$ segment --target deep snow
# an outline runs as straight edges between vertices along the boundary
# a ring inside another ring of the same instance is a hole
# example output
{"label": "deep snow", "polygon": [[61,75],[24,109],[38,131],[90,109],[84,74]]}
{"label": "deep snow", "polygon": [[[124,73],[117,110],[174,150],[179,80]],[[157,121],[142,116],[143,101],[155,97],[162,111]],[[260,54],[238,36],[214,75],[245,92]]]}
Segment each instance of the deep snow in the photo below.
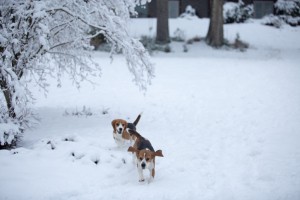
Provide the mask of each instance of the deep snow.
{"label": "deep snow", "polygon": [[[197,199],[273,200],[277,199],[294,200],[300,199],[300,41],[300,28],[286,27],[279,29],[260,25],[260,21],[253,21],[249,23],[225,25],[225,37],[233,41],[237,33],[250,44],[250,49],[243,53],[235,50],[215,50],[207,46],[202,42],[196,42],[188,46],[188,54],[182,51],[182,43],[171,43],[172,53],[168,54],[155,52],[152,59],[156,68],[156,76],[145,94],[139,91],[132,81],[132,75],[128,72],[124,59],[119,55],[115,56],[112,64],[106,53],[95,52],[94,56],[103,68],[102,77],[94,80],[96,85],[84,83],[78,91],[67,78],[59,89],[53,79],[47,97],[33,85],[37,111],[40,115],[41,121],[36,128],[25,133],[21,147],[10,151],[0,150],[0,199]],[[117,148],[113,140],[111,122],[115,117],[133,121],[140,112],[144,112],[136,129],[151,141],[155,149],[162,149],[165,157],[156,159],[156,177],[152,183],[139,183],[136,167],[132,163],[132,155],[126,152],[126,148]],[[176,19],[169,22],[171,35],[178,27],[184,30],[188,39],[195,36],[205,37],[209,20],[192,20]],[[131,33],[135,36],[154,34],[155,21],[151,19],[134,19],[130,25]],[[91,109],[93,116],[79,117],[63,114],[67,111],[81,110],[85,106]],[[148,33],[149,27],[153,28],[152,33]],[[108,109],[108,114],[101,113]]]}

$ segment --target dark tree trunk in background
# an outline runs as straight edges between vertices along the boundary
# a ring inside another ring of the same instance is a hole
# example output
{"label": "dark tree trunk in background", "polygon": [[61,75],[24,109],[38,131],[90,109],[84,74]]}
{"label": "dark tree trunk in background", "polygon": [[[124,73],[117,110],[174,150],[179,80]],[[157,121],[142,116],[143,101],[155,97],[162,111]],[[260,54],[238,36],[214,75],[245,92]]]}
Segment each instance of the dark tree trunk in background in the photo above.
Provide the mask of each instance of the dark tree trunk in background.
{"label": "dark tree trunk in background", "polygon": [[166,44],[170,42],[169,34],[168,13],[168,0],[156,0],[157,16],[157,26],[156,39],[156,43],[159,44]]}
{"label": "dark tree trunk in background", "polygon": [[223,0],[210,0],[211,9],[211,13],[210,20],[209,29],[206,38],[206,43],[209,45],[217,48],[222,46],[224,44],[223,25]]}

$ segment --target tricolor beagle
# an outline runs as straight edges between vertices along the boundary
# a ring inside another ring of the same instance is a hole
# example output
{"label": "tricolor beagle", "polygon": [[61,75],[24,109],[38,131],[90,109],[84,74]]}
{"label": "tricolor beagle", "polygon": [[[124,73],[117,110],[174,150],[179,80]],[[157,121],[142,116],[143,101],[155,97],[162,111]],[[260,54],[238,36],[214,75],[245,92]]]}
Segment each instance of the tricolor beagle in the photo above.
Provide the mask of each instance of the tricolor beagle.
{"label": "tricolor beagle", "polygon": [[143,183],[144,179],[143,170],[148,169],[150,173],[150,176],[149,181],[152,181],[155,175],[155,158],[156,156],[163,157],[162,150],[159,150],[155,151],[150,142],[150,141],[141,136],[139,133],[133,130],[129,130],[129,132],[134,138],[135,136],[135,141],[134,145],[129,147],[128,150],[130,152],[135,153],[136,157],[136,162],[139,175],[139,181]]}
{"label": "tricolor beagle", "polygon": [[126,140],[127,141],[133,141],[133,139],[129,133],[128,133],[127,129],[130,130],[136,130],[136,126],[139,121],[141,117],[141,114],[139,114],[135,121],[133,123],[129,123],[126,121],[122,119],[116,119],[111,122],[113,129],[113,137],[118,146],[123,146]]}

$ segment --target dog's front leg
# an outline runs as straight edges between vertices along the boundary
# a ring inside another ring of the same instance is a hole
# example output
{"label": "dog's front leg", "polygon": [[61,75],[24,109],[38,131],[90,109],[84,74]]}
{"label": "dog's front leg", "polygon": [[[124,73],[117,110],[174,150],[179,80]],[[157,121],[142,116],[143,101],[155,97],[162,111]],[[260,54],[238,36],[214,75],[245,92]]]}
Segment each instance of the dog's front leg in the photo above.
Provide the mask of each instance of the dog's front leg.
{"label": "dog's front leg", "polygon": [[149,168],[149,180],[148,181],[149,183],[153,181],[154,179],[155,173],[155,169],[153,168]]}
{"label": "dog's front leg", "polygon": [[143,182],[144,181],[143,170],[141,167],[138,167],[139,178],[139,182]]}

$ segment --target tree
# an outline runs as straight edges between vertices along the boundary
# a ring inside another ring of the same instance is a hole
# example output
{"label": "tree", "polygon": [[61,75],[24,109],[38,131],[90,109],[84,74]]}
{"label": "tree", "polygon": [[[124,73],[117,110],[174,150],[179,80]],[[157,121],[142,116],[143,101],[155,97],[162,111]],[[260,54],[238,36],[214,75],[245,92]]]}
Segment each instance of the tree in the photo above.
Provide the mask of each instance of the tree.
{"label": "tree", "polygon": [[210,0],[211,7],[211,11],[210,22],[208,32],[206,38],[206,43],[209,45],[217,48],[222,46],[224,44],[223,25],[223,0]]}
{"label": "tree", "polygon": [[168,0],[156,0],[157,16],[157,24],[156,43],[159,44],[166,44],[170,42],[169,33],[169,29],[168,18],[169,20],[168,11]]}
{"label": "tree", "polygon": [[[145,89],[153,76],[153,67],[149,60],[149,55],[139,41],[129,36],[126,26],[131,14],[135,14],[134,7],[141,4],[142,0],[128,0],[124,1],[106,0],[74,0],[70,1],[52,0],[2,0],[0,3],[0,85],[3,96],[0,96],[0,147],[4,145],[11,145],[26,128],[30,126],[33,115],[30,105],[33,103],[33,98],[27,86],[29,82],[34,81],[42,88],[46,90],[48,84],[46,79],[50,76],[56,77],[60,85],[61,74],[69,74],[75,84],[79,87],[81,81],[88,80],[92,76],[96,76],[100,74],[100,67],[91,59],[90,52],[92,48],[89,43],[91,38],[102,33],[112,45],[111,51],[111,55],[121,50],[125,56],[130,71],[133,75],[134,81],[141,89]],[[91,28],[98,30],[94,35],[88,35]]]}

